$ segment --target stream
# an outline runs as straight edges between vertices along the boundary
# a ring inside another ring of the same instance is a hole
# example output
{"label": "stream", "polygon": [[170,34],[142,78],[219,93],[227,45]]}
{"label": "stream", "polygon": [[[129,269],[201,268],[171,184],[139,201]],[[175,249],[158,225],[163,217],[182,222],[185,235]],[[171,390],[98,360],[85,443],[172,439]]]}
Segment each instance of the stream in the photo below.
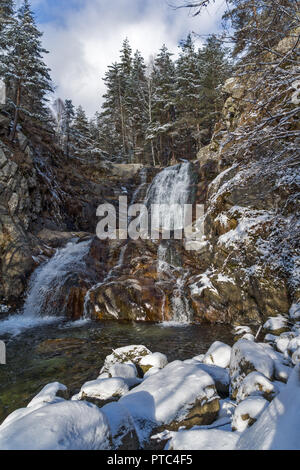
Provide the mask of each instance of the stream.
{"label": "stream", "polygon": [[[233,345],[232,327],[224,325],[194,325],[133,323],[80,321],[73,323],[57,318],[51,324],[47,320],[35,327],[24,329],[22,333],[14,336],[1,333],[1,321],[0,325],[0,336],[6,342],[7,350],[7,365],[0,365],[0,423],[9,414],[18,408],[23,407],[47,384],[54,381],[58,381],[66,385],[72,395],[78,392],[84,382],[97,378],[105,358],[114,349],[132,344],[143,344],[154,352],[158,351],[167,355],[169,361],[178,359],[184,360],[206,352],[210,345],[217,339]],[[18,322],[15,316],[15,324]]]}

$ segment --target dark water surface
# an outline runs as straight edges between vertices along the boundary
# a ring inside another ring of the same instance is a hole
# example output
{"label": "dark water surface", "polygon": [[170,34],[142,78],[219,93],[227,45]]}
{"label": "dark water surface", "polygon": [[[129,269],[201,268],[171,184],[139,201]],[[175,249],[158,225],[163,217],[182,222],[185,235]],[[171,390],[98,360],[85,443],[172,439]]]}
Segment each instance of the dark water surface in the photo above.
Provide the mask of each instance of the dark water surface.
{"label": "dark water surface", "polygon": [[219,340],[231,345],[233,344],[232,328],[225,325],[195,325],[165,326],[157,324],[134,323],[98,322],[80,322],[74,323],[59,321],[54,324],[37,326],[13,337],[6,336],[1,338],[6,342],[7,350],[7,365],[0,365],[0,424],[9,413],[16,409],[27,405],[30,399],[40,391],[42,387],[50,382],[58,381],[66,385],[72,394],[77,393],[84,382],[96,379],[103,364],[105,357],[116,348],[133,344],[142,344],[146,346],[153,352],[161,352],[167,355],[169,361],[188,359],[205,352],[214,341]]}

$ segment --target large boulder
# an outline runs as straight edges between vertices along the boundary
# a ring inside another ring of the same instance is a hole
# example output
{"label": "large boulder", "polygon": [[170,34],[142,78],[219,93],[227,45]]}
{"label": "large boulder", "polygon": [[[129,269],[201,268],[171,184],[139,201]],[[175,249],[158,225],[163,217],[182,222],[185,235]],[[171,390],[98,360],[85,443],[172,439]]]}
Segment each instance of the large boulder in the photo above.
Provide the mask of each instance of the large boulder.
{"label": "large boulder", "polygon": [[262,397],[249,397],[238,405],[235,409],[232,422],[232,430],[234,431],[243,432],[249,427],[253,425],[264,410],[270,403]]}
{"label": "large boulder", "polygon": [[111,367],[117,364],[125,364],[132,363],[139,367],[140,362],[142,358],[151,354],[152,354],[149,349],[142,345],[131,345],[129,346],[122,347],[113,350],[112,354],[108,355],[105,360],[104,364],[100,371],[100,375],[106,373],[111,377],[110,371]]}
{"label": "large boulder", "polygon": [[236,400],[238,404],[245,399],[250,396],[261,396],[270,401],[275,397],[278,391],[275,385],[268,379],[262,374],[258,372],[252,372],[244,378],[239,387],[236,396]]}
{"label": "large boulder", "polygon": [[274,376],[274,362],[261,345],[247,340],[242,339],[233,345],[230,363],[231,389],[232,398],[235,398],[239,388],[245,377],[252,372],[259,372],[269,379],[272,380]]}
{"label": "large boulder", "polygon": [[180,361],[176,361],[169,364],[159,372],[145,379],[142,384],[121,398],[120,404],[126,407],[134,419],[139,436],[141,442],[145,442],[154,430],[163,429],[177,430],[182,426],[189,428],[195,425],[211,424],[217,416],[219,411],[219,400],[213,379],[205,372],[195,365],[186,364]]}
{"label": "large boulder", "polygon": [[44,406],[27,413],[19,418],[12,421],[6,421],[0,427],[0,448],[3,450],[107,450],[111,449],[111,435],[109,425],[105,414],[97,406],[84,402],[77,402],[73,401],[69,402],[63,400],[61,402]]}
{"label": "large boulder", "polygon": [[154,368],[159,369],[163,369],[168,363],[168,361],[167,356],[161,353],[157,352],[143,357],[140,362],[139,364],[144,373],[148,372],[148,370],[154,367]]}
{"label": "large boulder", "polygon": [[210,365],[214,365],[225,368],[229,367],[231,355],[231,347],[226,344],[219,341],[215,341],[211,346],[207,352],[203,360],[204,363]]}
{"label": "large boulder", "polygon": [[110,427],[112,438],[113,447],[118,450],[138,450],[140,446],[138,438],[133,419],[127,409],[119,403],[113,403],[105,405],[101,410],[106,416]]}
{"label": "large boulder", "polygon": [[119,400],[121,396],[125,395],[129,390],[129,388],[124,379],[120,378],[104,378],[87,382],[82,386],[78,396],[79,400],[84,400],[91,401],[100,406],[104,406],[106,404],[110,402]]}

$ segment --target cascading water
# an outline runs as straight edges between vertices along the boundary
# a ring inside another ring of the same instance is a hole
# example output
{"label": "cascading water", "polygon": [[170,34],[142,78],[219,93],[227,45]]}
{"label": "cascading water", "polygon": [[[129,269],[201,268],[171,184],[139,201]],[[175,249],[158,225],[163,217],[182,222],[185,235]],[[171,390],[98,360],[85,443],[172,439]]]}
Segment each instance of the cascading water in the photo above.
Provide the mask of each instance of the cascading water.
{"label": "cascading water", "polygon": [[63,248],[58,250],[54,256],[47,262],[38,268],[34,273],[30,281],[29,291],[23,309],[24,315],[32,317],[54,315],[62,315],[64,311],[60,311],[61,303],[59,298],[60,288],[69,274],[73,275],[77,273],[82,272],[85,268],[84,256],[88,255],[91,240],[79,243],[71,242]]}
{"label": "cascading water", "polygon": [[49,260],[36,269],[30,280],[28,293],[21,313],[9,316],[7,319],[0,322],[0,334],[18,334],[24,330],[45,323],[55,321],[63,315],[64,297],[60,291],[68,275],[74,276],[78,273],[83,272],[85,268],[84,256],[88,254],[91,240],[79,243],[69,242],[64,248],[58,249],[55,255]]}
{"label": "cascading water", "polygon": [[[161,205],[160,212],[163,228],[167,230],[182,229],[184,225],[183,222],[183,208],[185,204],[189,203],[191,194],[191,163],[185,163],[166,168],[158,174],[157,174],[148,190],[144,203],[147,207],[149,212],[152,205]],[[172,205],[176,209],[172,212]],[[179,205],[182,210],[178,210]]]}
{"label": "cascading water", "polygon": [[172,318],[172,322],[181,324],[184,323],[189,323],[192,321],[193,313],[190,307],[185,291],[185,283],[189,273],[182,268],[180,257],[176,251],[176,249],[169,240],[160,243],[157,256],[157,270],[159,277],[166,275],[174,284],[173,294],[171,298],[171,306],[173,314]]}
{"label": "cascading water", "polygon": [[[169,230],[182,229],[184,225],[183,222],[183,206],[191,201],[191,189],[192,185],[191,176],[191,163],[188,162],[171,167],[165,169],[155,177],[149,189],[145,200],[145,204],[149,210],[152,204],[162,205],[160,211],[164,229]],[[172,321],[180,323],[190,323],[192,316],[192,312],[185,294],[185,283],[188,273],[184,271],[181,265],[176,252],[176,248],[168,241],[162,241],[158,247],[157,260],[158,258],[157,270],[159,275],[165,273],[173,280],[175,285],[171,303],[173,314]],[[176,207],[170,218],[171,206]],[[177,210],[179,205],[182,210]]]}

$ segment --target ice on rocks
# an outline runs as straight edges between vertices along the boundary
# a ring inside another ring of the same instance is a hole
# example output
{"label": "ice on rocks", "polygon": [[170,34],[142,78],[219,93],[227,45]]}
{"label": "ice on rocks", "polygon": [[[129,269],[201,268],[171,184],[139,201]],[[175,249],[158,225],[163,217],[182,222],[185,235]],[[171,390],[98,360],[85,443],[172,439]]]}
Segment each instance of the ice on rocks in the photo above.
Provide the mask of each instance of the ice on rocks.
{"label": "ice on rocks", "polygon": [[235,409],[232,422],[232,430],[235,431],[242,432],[244,431],[255,422],[264,410],[270,403],[262,397],[250,397],[240,403]]}
{"label": "ice on rocks", "polygon": [[47,404],[37,409],[28,408],[31,412],[19,418],[0,426],[0,448],[3,450],[108,450],[111,448],[110,439],[110,428],[106,417],[102,411],[94,405],[85,402],[67,401],[53,404]]}
{"label": "ice on rocks", "polygon": [[214,365],[225,368],[229,366],[230,362],[231,352],[231,347],[226,344],[219,341],[215,341],[210,347],[203,359],[203,363],[211,365]]}
{"label": "ice on rocks", "polygon": [[100,379],[92,381],[86,382],[82,387],[79,394],[79,399],[84,399],[85,397],[94,398],[105,401],[106,400],[119,398],[128,392],[129,388],[127,384],[124,379],[120,378],[110,378],[106,379]]}

